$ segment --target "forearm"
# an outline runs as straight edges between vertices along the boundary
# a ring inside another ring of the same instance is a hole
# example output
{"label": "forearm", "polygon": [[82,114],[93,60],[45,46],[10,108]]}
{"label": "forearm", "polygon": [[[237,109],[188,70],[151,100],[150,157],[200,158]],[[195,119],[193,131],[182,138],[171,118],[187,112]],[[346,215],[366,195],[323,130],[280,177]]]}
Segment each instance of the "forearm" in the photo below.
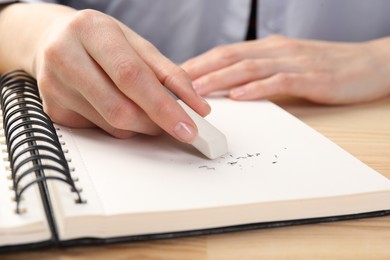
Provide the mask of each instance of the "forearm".
{"label": "forearm", "polygon": [[58,18],[74,10],[63,6],[51,4],[28,4],[18,3],[4,6],[0,11],[0,74],[13,69],[23,69],[32,74],[35,74],[34,67],[34,61],[39,45],[47,31],[55,22]]}

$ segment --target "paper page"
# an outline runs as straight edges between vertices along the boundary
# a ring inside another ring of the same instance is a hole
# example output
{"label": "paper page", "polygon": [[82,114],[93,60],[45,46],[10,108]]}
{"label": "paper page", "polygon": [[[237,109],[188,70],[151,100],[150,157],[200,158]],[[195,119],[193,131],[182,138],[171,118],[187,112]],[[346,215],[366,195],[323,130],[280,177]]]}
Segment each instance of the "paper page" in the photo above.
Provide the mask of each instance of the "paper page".
{"label": "paper page", "polygon": [[[8,178],[11,174],[10,170],[8,168],[10,164],[7,160],[7,156],[5,152],[0,152],[0,246],[11,245],[43,241],[49,239],[51,236],[44,213],[42,204],[37,187],[32,186],[26,190],[20,203],[21,214],[16,214],[16,202],[12,199],[16,196],[14,192],[11,188],[13,184],[12,180]],[[24,178],[21,186],[31,181],[33,177],[31,175]],[[6,146],[4,145],[0,145],[1,151],[6,150]]]}
{"label": "paper page", "polygon": [[[116,139],[97,129],[63,129],[65,141],[78,149],[70,149],[70,155],[77,174],[84,176],[87,181],[78,183],[93,193],[84,192],[86,199],[96,204],[93,212],[108,215],[163,211],[178,211],[188,209],[208,208],[264,202],[277,202],[293,200],[313,199],[390,190],[390,181],[367,166],[291,115],[268,101],[244,102],[237,102],[226,99],[211,99],[212,113],[206,118],[226,135],[229,147],[229,153],[219,159],[211,160],[205,158],[192,147],[181,144],[166,135],[158,137],[140,136],[127,140]],[[67,216],[79,214],[74,210],[65,210]]]}

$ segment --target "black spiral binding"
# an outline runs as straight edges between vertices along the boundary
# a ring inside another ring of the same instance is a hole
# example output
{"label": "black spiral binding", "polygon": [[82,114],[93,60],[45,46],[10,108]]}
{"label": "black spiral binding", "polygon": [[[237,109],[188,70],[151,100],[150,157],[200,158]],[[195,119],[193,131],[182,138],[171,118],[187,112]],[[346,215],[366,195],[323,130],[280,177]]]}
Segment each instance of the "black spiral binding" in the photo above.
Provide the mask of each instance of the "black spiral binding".
{"label": "black spiral binding", "polygon": [[[15,194],[16,208],[16,213],[20,214],[25,210],[20,208],[20,203],[26,190],[34,185],[39,185],[42,193],[42,189],[46,189],[46,181],[51,180],[61,181],[69,185],[72,192],[76,193],[76,203],[83,203],[80,190],[76,188],[74,180],[72,178],[70,169],[55,128],[51,120],[43,110],[42,104],[35,79],[23,71],[14,71],[1,76],[0,87],[0,98],[3,117],[3,126],[11,172],[12,186]],[[28,182],[26,177],[34,175]]]}

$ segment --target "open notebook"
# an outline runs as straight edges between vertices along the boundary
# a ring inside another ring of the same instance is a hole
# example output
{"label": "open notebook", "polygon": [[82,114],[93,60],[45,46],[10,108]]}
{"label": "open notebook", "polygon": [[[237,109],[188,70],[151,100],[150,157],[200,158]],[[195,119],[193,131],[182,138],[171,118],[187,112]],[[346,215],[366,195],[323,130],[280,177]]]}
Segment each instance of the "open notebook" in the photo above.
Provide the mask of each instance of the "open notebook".
{"label": "open notebook", "polygon": [[[269,101],[237,102],[226,99],[209,99],[213,112],[206,118],[226,135],[230,152],[215,160],[208,160],[192,147],[181,144],[166,135],[152,137],[140,135],[128,140],[116,139],[97,129],[71,129],[61,126],[51,127],[44,113],[39,111],[38,99],[34,98],[35,81],[21,72],[15,72],[2,78],[2,100],[4,139],[0,165],[0,250],[12,250],[21,246],[30,247],[98,243],[210,233],[258,227],[268,227],[390,214],[390,181],[290,114]],[[19,165],[17,172],[12,173],[11,169]]]}

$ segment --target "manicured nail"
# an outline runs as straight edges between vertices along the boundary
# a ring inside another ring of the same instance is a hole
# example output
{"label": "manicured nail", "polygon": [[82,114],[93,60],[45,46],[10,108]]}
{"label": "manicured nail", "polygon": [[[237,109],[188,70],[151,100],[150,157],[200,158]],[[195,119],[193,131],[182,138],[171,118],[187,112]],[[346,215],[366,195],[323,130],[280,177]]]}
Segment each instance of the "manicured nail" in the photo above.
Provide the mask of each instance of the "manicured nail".
{"label": "manicured nail", "polygon": [[201,90],[201,83],[198,81],[193,81],[192,84],[195,91],[198,92]]}
{"label": "manicured nail", "polygon": [[187,143],[191,143],[191,142],[196,136],[196,131],[192,126],[188,124],[183,122],[180,122],[175,126],[174,131],[175,135],[177,136],[180,141]]}
{"label": "manicured nail", "polygon": [[204,98],[200,95],[198,94],[199,99],[206,105],[211,109],[211,107],[209,103],[204,99],[206,98]]}
{"label": "manicured nail", "polygon": [[242,96],[245,95],[246,91],[247,90],[243,87],[239,88],[236,88],[231,90],[230,94],[233,98],[237,98]]}

